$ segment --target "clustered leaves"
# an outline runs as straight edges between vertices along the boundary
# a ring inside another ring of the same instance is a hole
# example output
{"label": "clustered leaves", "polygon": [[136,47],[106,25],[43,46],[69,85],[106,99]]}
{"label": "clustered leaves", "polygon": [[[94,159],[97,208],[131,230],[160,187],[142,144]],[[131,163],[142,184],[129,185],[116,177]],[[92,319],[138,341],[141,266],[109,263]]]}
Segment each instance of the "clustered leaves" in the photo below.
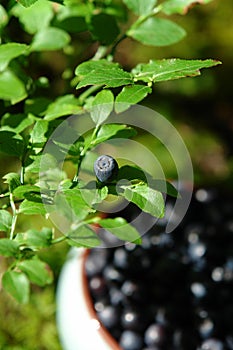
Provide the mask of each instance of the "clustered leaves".
{"label": "clustered leaves", "polygon": [[[18,165],[15,171],[4,176],[0,199],[2,203],[0,213],[0,255],[5,257],[8,267],[2,278],[2,285],[10,294],[20,302],[28,302],[30,282],[42,286],[52,282],[52,273],[47,264],[40,259],[38,252],[64,240],[71,246],[95,247],[101,244],[95,228],[96,224],[122,240],[131,241],[140,244],[141,239],[139,232],[122,218],[104,218],[98,210],[98,205],[110,195],[119,196],[134,203],[141,209],[156,217],[162,217],[164,213],[164,203],[163,192],[176,196],[176,191],[169,183],[154,179],[137,167],[128,165],[120,167],[117,177],[108,183],[100,184],[94,179],[88,182],[80,179],[80,169],[93,175],[93,164],[96,157],[95,146],[114,138],[132,138],[137,134],[135,129],[125,124],[108,123],[108,119],[112,112],[122,113],[151,93],[153,84],[163,81],[199,75],[202,68],[207,68],[221,63],[210,59],[202,60],[166,59],[140,63],[130,71],[115,61],[115,51],[118,44],[125,39],[138,41],[146,45],[159,46],[172,45],[185,37],[185,30],[167,17],[174,14],[185,14],[194,3],[207,3],[211,0],[194,1],[188,0],[168,0],[158,4],[156,0],[90,1],[78,1],[68,0],[52,2],[47,0],[19,0],[18,3],[0,4],[0,94],[2,115],[0,129],[0,152],[15,159]],[[47,227],[37,230],[32,228],[22,233],[17,224],[19,215],[33,216],[42,215],[48,218],[57,213],[69,224],[65,234],[55,235],[55,230]],[[52,81],[43,71],[43,58],[55,50],[69,65],[60,79],[64,84],[68,84],[63,93],[53,94]],[[50,142],[52,152],[46,151],[47,142],[54,131],[72,115],[84,115],[89,112],[94,127],[87,132],[82,133],[67,122],[64,132],[54,136]],[[62,161],[72,163],[76,170],[73,180],[60,166]],[[95,49],[94,55],[83,58],[89,45]],[[76,48],[77,40],[82,46],[83,51],[77,60]],[[16,43],[14,39],[16,29],[18,33]]]}

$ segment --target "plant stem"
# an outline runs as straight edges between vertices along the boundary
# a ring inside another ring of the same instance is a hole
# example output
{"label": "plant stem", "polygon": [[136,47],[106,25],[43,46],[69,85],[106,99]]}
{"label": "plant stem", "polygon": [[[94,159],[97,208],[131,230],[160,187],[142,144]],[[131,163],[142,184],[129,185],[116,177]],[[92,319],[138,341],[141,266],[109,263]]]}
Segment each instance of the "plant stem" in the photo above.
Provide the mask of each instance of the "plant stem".
{"label": "plant stem", "polygon": [[10,193],[10,203],[12,211],[12,221],[11,226],[10,237],[11,241],[14,237],[14,233],[17,219],[18,216],[17,209],[16,209],[13,197],[13,195],[14,194]]}
{"label": "plant stem", "polygon": [[73,179],[73,184],[79,183],[78,182],[78,178],[81,164],[83,159],[88,151],[89,150],[90,150],[93,144],[94,139],[95,139],[98,132],[101,126],[102,125],[96,125],[94,129],[92,134],[90,143],[85,146],[80,154],[80,155],[77,166],[77,170],[75,175]]}
{"label": "plant stem", "polygon": [[65,235],[52,240],[52,244],[56,244],[66,240],[68,238],[65,236]]}
{"label": "plant stem", "polygon": [[95,92],[99,90],[100,88],[101,90],[101,86],[97,85],[97,86],[95,85],[93,86],[92,86],[83,92],[78,98],[81,104],[85,101],[85,99],[91,95]]}

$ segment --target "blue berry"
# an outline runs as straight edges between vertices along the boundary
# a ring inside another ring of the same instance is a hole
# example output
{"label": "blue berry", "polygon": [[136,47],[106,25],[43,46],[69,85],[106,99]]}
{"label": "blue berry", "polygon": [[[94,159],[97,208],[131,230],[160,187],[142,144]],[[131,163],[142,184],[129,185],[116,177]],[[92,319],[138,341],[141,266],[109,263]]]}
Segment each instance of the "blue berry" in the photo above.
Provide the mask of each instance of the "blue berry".
{"label": "blue berry", "polygon": [[224,348],[223,343],[219,340],[214,338],[210,338],[206,340],[202,343],[200,350],[223,350]]}
{"label": "blue berry", "polygon": [[125,350],[141,350],[141,349],[143,345],[143,340],[141,336],[137,333],[130,330],[125,330],[127,331],[123,331],[123,332],[121,335],[119,343],[122,349]]}
{"label": "blue berry", "polygon": [[118,165],[115,159],[112,157],[108,155],[101,155],[101,156],[97,158],[94,164],[94,171],[97,178],[100,182],[106,182],[107,180],[111,180],[117,173],[118,169]]}

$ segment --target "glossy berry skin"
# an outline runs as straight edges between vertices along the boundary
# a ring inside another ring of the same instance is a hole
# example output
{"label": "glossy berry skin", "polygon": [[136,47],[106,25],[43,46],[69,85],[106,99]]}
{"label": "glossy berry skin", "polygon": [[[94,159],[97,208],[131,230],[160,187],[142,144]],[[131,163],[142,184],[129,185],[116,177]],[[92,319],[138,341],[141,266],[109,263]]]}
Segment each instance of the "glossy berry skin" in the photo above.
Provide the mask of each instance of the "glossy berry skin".
{"label": "glossy berry skin", "polygon": [[118,169],[118,165],[115,159],[112,157],[108,155],[101,155],[101,156],[97,158],[94,164],[94,171],[97,178],[102,183],[112,179],[117,173]]}

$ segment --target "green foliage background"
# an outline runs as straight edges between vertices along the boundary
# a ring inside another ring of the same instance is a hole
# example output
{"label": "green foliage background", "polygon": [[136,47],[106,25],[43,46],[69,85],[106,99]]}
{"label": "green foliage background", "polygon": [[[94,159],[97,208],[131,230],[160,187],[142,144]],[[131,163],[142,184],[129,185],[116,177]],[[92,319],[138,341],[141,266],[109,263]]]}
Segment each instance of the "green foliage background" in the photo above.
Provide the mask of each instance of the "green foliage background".
{"label": "green foliage background", "polygon": [[[177,57],[184,58],[215,58],[222,61],[224,65],[212,70],[207,70],[199,79],[183,79],[172,83],[168,82],[157,84],[152,95],[146,99],[145,104],[153,108],[170,119],[180,132],[188,147],[194,164],[195,178],[197,184],[216,183],[232,185],[233,157],[232,159],[233,143],[232,133],[233,129],[232,119],[233,109],[232,69],[233,48],[232,0],[215,0],[207,6],[193,8],[188,16],[177,16],[176,21],[186,29],[188,34],[181,42],[170,47],[162,48],[145,47],[133,41],[122,42],[117,51],[117,58],[126,68],[131,68],[139,62],[146,62],[151,58]],[[65,259],[67,251],[67,246],[62,244],[53,248],[53,253],[43,250],[43,259],[49,263],[55,272],[55,280],[53,284],[43,289],[39,287],[34,287],[29,305],[18,306],[4,291],[0,291],[0,350],[60,350],[55,321],[55,315],[56,307],[54,297],[59,272]],[[64,56],[55,51],[41,54],[39,65],[43,64],[44,71],[49,73],[52,81],[51,96],[56,96],[64,91],[67,87],[70,71],[66,70],[67,62]],[[1,175],[14,170],[16,159],[0,155],[0,169]],[[162,148],[157,150],[160,152],[163,165],[172,178],[174,170]],[[85,50],[85,36],[80,44],[70,50],[75,49],[78,55]],[[151,140],[146,139],[141,135],[142,142],[153,148],[158,145],[151,144]],[[40,227],[42,218],[37,216],[33,224],[35,228]],[[18,224],[24,230],[28,228],[28,221],[21,220]],[[0,274],[4,269],[4,260],[0,261]],[[63,81],[58,77],[63,74]],[[41,81],[42,87],[45,82]],[[89,52],[85,51],[88,57]]]}

